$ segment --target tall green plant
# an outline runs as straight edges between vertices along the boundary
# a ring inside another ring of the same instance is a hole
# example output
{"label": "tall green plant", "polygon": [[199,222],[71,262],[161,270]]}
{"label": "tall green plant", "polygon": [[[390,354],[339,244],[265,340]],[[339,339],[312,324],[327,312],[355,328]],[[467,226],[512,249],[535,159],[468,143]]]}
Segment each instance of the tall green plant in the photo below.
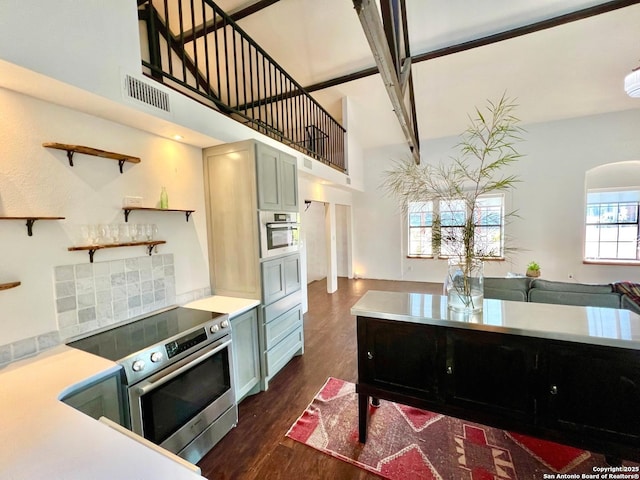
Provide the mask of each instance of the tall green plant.
{"label": "tall green plant", "polygon": [[[460,257],[491,256],[493,252],[479,250],[475,249],[475,231],[476,209],[479,197],[492,193],[505,192],[513,188],[519,180],[517,176],[503,174],[501,170],[520,159],[522,155],[516,150],[516,143],[522,140],[520,135],[524,130],[518,126],[519,120],[512,114],[516,106],[510,99],[503,95],[498,102],[488,101],[485,112],[475,108],[475,116],[469,116],[470,124],[461,136],[461,140],[455,147],[459,154],[447,162],[415,164],[410,158],[395,162],[392,168],[384,173],[383,186],[388,194],[398,199],[402,207],[406,209],[410,202],[424,202],[429,201],[443,205],[452,200],[463,200],[467,213],[465,223],[458,238],[443,238],[458,246],[457,253]],[[442,212],[436,212],[434,216],[434,227],[441,224]],[[511,211],[505,217],[515,214]]]}
{"label": "tall green plant", "polygon": [[[402,208],[407,209],[410,202],[431,202],[442,207],[454,200],[463,201],[466,211],[465,221],[461,228],[447,230],[443,234],[441,210],[436,211],[433,218],[434,244],[440,245],[443,240],[450,245],[466,266],[466,272],[470,271],[472,261],[476,258],[497,255],[486,249],[486,245],[476,245],[477,198],[488,194],[505,192],[514,188],[519,179],[515,175],[504,173],[504,169],[523,157],[516,149],[516,144],[520,141],[523,130],[519,125],[519,119],[513,115],[516,105],[513,100],[504,95],[496,102],[488,101],[483,111],[476,107],[473,116],[469,115],[469,125],[456,146],[457,154],[447,162],[415,164],[410,158],[395,162],[392,168],[384,173],[383,187],[388,194],[398,199]],[[505,214],[505,220],[516,213],[510,212]]]}

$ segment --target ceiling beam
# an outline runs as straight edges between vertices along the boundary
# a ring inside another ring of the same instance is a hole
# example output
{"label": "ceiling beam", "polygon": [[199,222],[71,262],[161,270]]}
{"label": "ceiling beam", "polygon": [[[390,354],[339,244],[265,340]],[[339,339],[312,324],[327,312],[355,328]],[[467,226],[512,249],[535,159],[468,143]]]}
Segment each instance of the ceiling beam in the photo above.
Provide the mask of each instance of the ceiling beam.
{"label": "ceiling beam", "polygon": [[[530,24],[518,27],[495,34],[452,45],[412,56],[412,64],[441,57],[484,46],[540,31],[613,11],[640,3],[640,0],[613,0],[602,4],[568,13]],[[303,87],[308,92],[318,91],[380,73],[377,66],[370,67],[345,75]]]}
{"label": "ceiling beam", "polygon": [[[281,0],[259,0],[246,7],[232,12],[228,12],[228,16],[235,22],[247,17],[264,9],[280,1]],[[185,43],[193,41],[202,36],[212,33],[218,29],[227,25],[226,23],[221,20],[209,20],[204,24],[198,26],[190,31],[185,32]]]}
{"label": "ceiling beam", "polygon": [[[420,164],[420,155],[418,137],[414,120],[415,116],[407,108],[396,65],[394,61],[382,21],[375,0],[352,0],[373,54],[386,90],[391,101],[392,106],[407,141],[415,163]],[[394,40],[398,40],[398,32],[393,32]],[[396,41],[392,42],[397,46]]]}

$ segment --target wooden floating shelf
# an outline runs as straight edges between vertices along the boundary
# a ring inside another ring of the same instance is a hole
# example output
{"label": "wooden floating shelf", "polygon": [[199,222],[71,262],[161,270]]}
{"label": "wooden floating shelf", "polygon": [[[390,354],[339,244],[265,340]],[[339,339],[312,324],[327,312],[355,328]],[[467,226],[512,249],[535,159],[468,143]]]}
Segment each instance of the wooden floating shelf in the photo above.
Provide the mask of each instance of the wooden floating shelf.
{"label": "wooden floating shelf", "polygon": [[175,209],[169,209],[146,207],[123,207],[125,222],[128,222],[128,218],[131,211],[147,211],[170,212],[184,212],[186,216],[186,220],[188,223],[191,213],[195,212],[195,210]]}
{"label": "wooden floating shelf", "polygon": [[102,249],[122,247],[141,246],[146,246],[149,255],[151,255],[153,249],[158,245],[162,244],[166,244],[166,241],[157,240],[157,241],[128,242],[108,244],[101,244],[81,246],[72,247],[68,247],[68,251],[89,251],[90,263],[93,263],[93,258],[96,251]]}
{"label": "wooden floating shelf", "polygon": [[33,225],[36,220],[64,220],[66,217],[60,217],[38,216],[0,216],[0,220],[25,220],[26,222],[28,236],[33,236]]}
{"label": "wooden floating shelf", "polygon": [[52,142],[43,143],[43,147],[56,149],[66,151],[70,166],[73,166],[73,157],[74,153],[78,153],[110,159],[118,161],[119,165],[120,173],[123,173],[123,166],[125,162],[132,163],[140,163],[141,159],[138,157],[112,152],[85,146],[77,145],[64,144]]}
{"label": "wooden floating shelf", "polygon": [[0,283],[0,291],[5,290],[11,289],[17,287],[21,285],[21,282],[18,281],[16,282]]}

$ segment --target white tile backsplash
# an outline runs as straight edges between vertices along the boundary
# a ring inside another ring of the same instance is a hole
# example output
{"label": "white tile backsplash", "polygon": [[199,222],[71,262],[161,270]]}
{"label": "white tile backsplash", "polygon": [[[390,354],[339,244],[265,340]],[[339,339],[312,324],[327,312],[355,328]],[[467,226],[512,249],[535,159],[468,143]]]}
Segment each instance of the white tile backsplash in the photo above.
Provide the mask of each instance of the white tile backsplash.
{"label": "white tile backsplash", "polygon": [[67,338],[89,332],[91,328],[108,326],[175,303],[175,276],[173,254],[163,254],[103,262],[54,267],[55,297],[61,338]]}
{"label": "white tile backsplash", "polygon": [[53,347],[70,338],[90,333],[95,330],[173,305],[181,305],[211,295],[211,289],[208,287],[176,295],[175,269],[173,254],[162,254],[119,260],[83,264],[56,266],[53,270],[54,292],[58,330],[0,346],[0,367]]}

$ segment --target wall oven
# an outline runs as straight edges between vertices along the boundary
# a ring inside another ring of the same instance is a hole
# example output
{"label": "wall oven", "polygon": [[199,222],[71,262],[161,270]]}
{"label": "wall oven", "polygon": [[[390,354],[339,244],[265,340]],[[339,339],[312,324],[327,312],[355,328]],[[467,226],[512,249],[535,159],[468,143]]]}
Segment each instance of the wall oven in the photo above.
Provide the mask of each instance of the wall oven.
{"label": "wall oven", "polygon": [[291,212],[284,213],[268,211],[259,211],[260,231],[261,258],[269,258],[283,254],[297,252],[300,245],[300,233],[299,214]]}
{"label": "wall oven", "polygon": [[228,316],[185,308],[177,307],[169,310],[70,344],[75,347],[117,361],[123,368],[128,399],[130,427],[132,431],[195,464],[232,428],[237,424],[238,418],[235,396],[231,334]]}

